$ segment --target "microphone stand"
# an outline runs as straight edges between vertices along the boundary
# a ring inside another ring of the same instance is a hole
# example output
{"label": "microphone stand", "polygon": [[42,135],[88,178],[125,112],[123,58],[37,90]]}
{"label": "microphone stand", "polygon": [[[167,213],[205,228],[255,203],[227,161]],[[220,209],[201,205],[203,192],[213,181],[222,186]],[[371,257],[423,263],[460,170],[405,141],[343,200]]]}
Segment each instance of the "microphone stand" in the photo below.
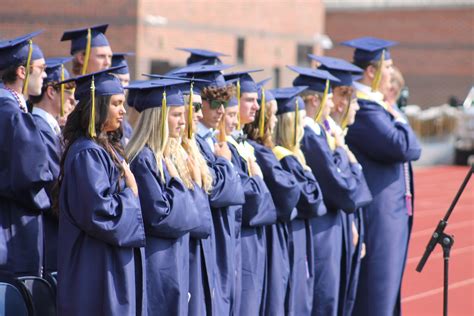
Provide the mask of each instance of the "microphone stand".
{"label": "microphone stand", "polygon": [[444,232],[445,229],[448,223],[448,220],[453,210],[470,179],[471,176],[474,172],[474,165],[472,165],[466,176],[462,184],[443,219],[439,222],[428,243],[425,251],[421,259],[416,268],[416,271],[421,272],[429,257],[437,244],[440,244],[443,250],[444,264],[444,274],[443,297],[443,315],[448,316],[448,284],[450,252],[454,242],[454,237]]}

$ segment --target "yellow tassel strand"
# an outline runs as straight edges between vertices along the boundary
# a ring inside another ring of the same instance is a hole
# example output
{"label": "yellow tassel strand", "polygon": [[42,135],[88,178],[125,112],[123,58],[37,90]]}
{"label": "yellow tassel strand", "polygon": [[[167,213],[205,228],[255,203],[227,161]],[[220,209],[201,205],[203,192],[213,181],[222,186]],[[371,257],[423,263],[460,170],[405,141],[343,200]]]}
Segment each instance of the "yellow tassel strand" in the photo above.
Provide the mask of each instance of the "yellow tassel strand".
{"label": "yellow tassel strand", "polygon": [[296,106],[295,111],[295,116],[294,133],[294,145],[296,148],[297,144],[297,136],[298,132],[299,118],[299,113],[298,98],[296,98],[295,105]]}
{"label": "yellow tassel strand", "polygon": [[241,129],[240,114],[241,99],[241,95],[240,78],[237,82],[237,99],[238,103],[237,122],[237,130],[239,130]]}
{"label": "yellow tassel strand", "polygon": [[377,68],[371,88],[372,88],[372,92],[374,92],[378,91],[379,88],[382,75],[382,71],[383,65],[385,58],[385,49],[382,53],[380,61],[378,63]]}
{"label": "yellow tassel strand", "polygon": [[191,81],[190,89],[189,104],[188,115],[187,134],[187,138],[191,140],[192,136],[193,130],[192,132],[193,126],[193,102],[193,87],[194,83],[192,82]]}
{"label": "yellow tassel strand", "polygon": [[164,138],[165,132],[166,123],[167,117],[167,108],[166,91],[164,91],[163,94],[162,100],[161,127],[161,138],[162,144],[161,148],[163,149],[164,145],[165,137]]}
{"label": "yellow tassel strand", "polygon": [[23,86],[23,91],[22,91],[24,95],[27,95],[28,91],[28,86],[30,70],[31,60],[33,49],[33,44],[32,40],[29,40],[28,43],[29,47],[27,60],[26,67],[26,71],[25,78]]}
{"label": "yellow tassel strand", "polygon": [[348,118],[351,105],[352,97],[350,94],[348,97],[348,105],[345,112],[342,120],[341,125],[342,130],[345,130],[347,126],[348,122]]}
{"label": "yellow tassel strand", "polygon": [[322,99],[320,103],[319,111],[317,113],[315,117],[315,121],[318,122],[320,121],[325,105],[327,98],[329,90],[329,80],[326,80],[325,89],[323,94]]}
{"label": "yellow tassel strand", "polygon": [[90,56],[91,47],[91,43],[92,37],[91,30],[89,27],[87,37],[87,42],[84,61],[83,67],[81,73],[83,75],[85,75],[87,70],[89,60]]}
{"label": "yellow tassel strand", "polygon": [[265,90],[262,86],[261,109],[260,108],[259,126],[259,134],[261,138],[263,138],[265,130],[264,131],[265,126],[264,121],[265,123],[265,109],[266,103],[265,94]]}
{"label": "yellow tassel strand", "polygon": [[89,135],[91,138],[95,138],[96,137],[95,120],[95,84],[94,77],[92,77],[91,85],[90,90],[91,88],[91,111],[89,125]]}
{"label": "yellow tassel strand", "polygon": [[[60,103],[61,101],[60,110],[60,116],[63,117],[64,115],[64,84],[61,84],[60,87]],[[64,66],[65,65],[61,64],[61,82],[64,81]]]}

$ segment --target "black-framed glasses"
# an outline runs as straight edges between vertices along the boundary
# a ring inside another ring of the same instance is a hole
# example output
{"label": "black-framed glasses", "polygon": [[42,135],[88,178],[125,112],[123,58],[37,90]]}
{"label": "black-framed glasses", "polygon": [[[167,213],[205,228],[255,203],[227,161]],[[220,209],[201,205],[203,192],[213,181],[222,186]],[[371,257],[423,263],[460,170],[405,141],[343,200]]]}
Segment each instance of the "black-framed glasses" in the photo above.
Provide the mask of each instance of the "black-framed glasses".
{"label": "black-framed glasses", "polygon": [[209,102],[210,108],[215,110],[216,109],[220,108],[220,106],[224,106],[222,107],[227,108],[229,103],[229,101],[219,100],[205,100]]}
{"label": "black-framed glasses", "polygon": [[193,110],[196,112],[200,111],[202,108],[202,103],[198,102],[194,102],[192,103],[193,107]]}

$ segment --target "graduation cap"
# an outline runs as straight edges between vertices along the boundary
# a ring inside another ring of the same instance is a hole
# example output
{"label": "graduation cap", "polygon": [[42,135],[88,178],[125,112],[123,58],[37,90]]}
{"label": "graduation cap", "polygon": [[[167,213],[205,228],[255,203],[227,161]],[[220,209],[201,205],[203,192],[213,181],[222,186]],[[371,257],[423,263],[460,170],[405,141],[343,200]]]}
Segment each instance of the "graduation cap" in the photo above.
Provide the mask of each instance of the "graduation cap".
{"label": "graduation cap", "polygon": [[335,82],[339,82],[339,79],[331,75],[328,71],[303,67],[295,66],[286,66],[290,69],[300,74],[293,80],[293,86],[308,86],[308,90],[312,90],[323,94],[320,104],[319,110],[316,115],[315,120],[318,122],[323,112],[323,110],[328,96],[331,92],[331,84]]}
{"label": "graduation cap", "polygon": [[312,54],[308,54],[309,58],[316,61],[320,63],[317,69],[328,71],[332,75],[339,79],[339,82],[335,81],[332,82],[333,86],[351,86],[354,80],[356,80],[361,77],[355,74],[360,74],[364,71],[362,69],[342,59],[337,58],[333,57],[321,56],[317,56]]}
{"label": "graduation cap", "polygon": [[83,28],[68,30],[64,32],[61,41],[71,40],[71,45],[70,54],[72,55],[79,51],[85,50],[89,47],[93,47],[110,46],[105,34],[109,24],[102,24],[87,28]]}
{"label": "graduation cap", "polygon": [[390,54],[389,48],[398,44],[397,42],[381,39],[373,37],[362,37],[342,42],[341,44],[345,46],[351,47],[355,49],[353,57],[353,61],[356,63],[362,62],[363,63],[375,61],[379,61],[381,58],[383,52],[385,52],[385,60],[391,59]]}
{"label": "graduation cap", "polygon": [[299,111],[305,109],[305,105],[303,99],[298,95],[308,88],[308,86],[298,86],[294,87],[279,88],[271,90],[271,92],[274,96],[277,103],[277,116],[286,113],[295,112],[294,138],[294,144],[296,147],[297,141],[297,131],[299,124]]}
{"label": "graduation cap", "polygon": [[90,56],[90,51],[92,47],[110,46],[105,34],[108,24],[101,24],[103,25],[98,25],[87,28],[83,28],[65,31],[61,39],[63,41],[71,40],[71,49],[70,51],[71,55],[79,51],[85,50],[85,56],[81,74],[85,76]]}
{"label": "graduation cap", "polygon": [[207,81],[206,83],[196,82],[196,86],[197,86],[201,89],[208,86],[221,87],[225,87],[227,84],[222,71],[232,67],[231,65],[219,64],[221,65],[194,65],[182,68],[174,72],[174,75],[181,76],[188,78],[202,79]]}
{"label": "graduation cap", "polygon": [[69,82],[76,82],[75,96],[76,100],[91,98],[91,112],[89,124],[89,137],[96,137],[95,124],[95,96],[109,96],[124,93],[120,80],[111,73],[121,67],[114,67],[74,78],[68,79],[59,83],[62,84]]}
{"label": "graduation cap", "polygon": [[[73,57],[57,57],[55,58],[50,58],[46,59],[46,68],[45,73],[46,71],[47,76],[44,80],[43,84],[47,84],[51,82],[61,82],[65,80],[70,78],[70,74],[64,66],[64,64],[71,61]],[[64,90],[65,92],[64,84],[60,84],[60,104],[61,102],[60,111],[60,116],[63,117],[64,115]]]}
{"label": "graduation cap", "polygon": [[33,44],[32,38],[43,32],[41,31],[37,31],[14,38],[13,39],[0,41],[0,70],[4,70],[13,65],[26,64],[27,71],[23,86],[23,94],[26,94],[29,80],[29,69],[32,61],[39,59],[44,58],[42,51],[36,44]]}
{"label": "graduation cap", "polygon": [[189,65],[198,62],[204,62],[204,64],[209,65],[215,65],[222,64],[222,60],[218,57],[225,56],[229,56],[229,55],[222,53],[204,49],[190,48],[177,48],[175,49],[191,53],[187,60],[187,65]]}
{"label": "graduation cap", "polygon": [[355,48],[353,59],[354,63],[358,63],[377,62],[377,67],[375,75],[371,87],[373,92],[377,91],[379,88],[382,72],[382,65],[385,60],[391,59],[389,48],[393,46],[399,44],[396,42],[372,37],[363,37],[347,41],[340,43],[343,45]]}
{"label": "graduation cap", "polygon": [[127,56],[131,56],[136,55],[132,52],[121,52],[119,53],[114,53],[112,57],[111,67],[124,66],[126,67],[122,68],[121,68],[114,72],[114,73],[119,74],[129,74],[129,70],[127,61],[125,57]]}

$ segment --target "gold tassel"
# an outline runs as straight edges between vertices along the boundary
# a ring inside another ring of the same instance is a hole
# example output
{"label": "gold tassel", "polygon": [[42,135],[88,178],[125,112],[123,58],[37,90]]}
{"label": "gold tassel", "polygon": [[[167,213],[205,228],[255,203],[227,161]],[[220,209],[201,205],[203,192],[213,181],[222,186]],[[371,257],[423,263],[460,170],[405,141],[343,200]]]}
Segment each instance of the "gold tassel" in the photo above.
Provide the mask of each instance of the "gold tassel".
{"label": "gold tassel", "polygon": [[372,92],[374,92],[378,91],[379,88],[382,75],[382,71],[383,65],[385,58],[385,50],[383,50],[382,53],[380,61],[378,63],[377,68],[374,79],[372,82],[372,84],[371,89],[372,87]]}
{"label": "gold tassel", "polygon": [[265,90],[262,86],[261,108],[260,110],[259,125],[259,133],[261,138],[265,137],[264,136],[264,132],[265,112],[266,101],[265,96]]}
{"label": "gold tassel", "polygon": [[191,81],[190,89],[189,104],[188,115],[187,134],[187,138],[190,139],[192,138],[193,120],[193,87],[194,83],[192,82]]}
{"label": "gold tassel", "polygon": [[348,122],[348,117],[350,109],[352,98],[352,97],[350,94],[348,97],[348,105],[345,112],[342,120],[341,125],[342,130],[345,130],[347,126]]}
{"label": "gold tassel", "polygon": [[26,67],[26,71],[25,78],[23,86],[23,91],[22,91],[24,95],[27,95],[28,91],[28,86],[30,70],[31,59],[33,50],[33,43],[31,39],[28,42],[29,47],[27,60]]}
{"label": "gold tassel", "polygon": [[[60,103],[61,101],[60,110],[60,116],[63,117],[64,115],[64,84],[60,84]],[[64,66],[65,65],[61,64],[61,82],[64,81]]]}
{"label": "gold tassel", "polygon": [[91,138],[95,138],[96,137],[95,120],[95,85],[94,76],[92,76],[91,87],[90,86],[91,92],[91,111],[89,125],[89,134]]}
{"label": "gold tassel", "polygon": [[165,132],[166,123],[167,117],[167,108],[166,91],[163,91],[162,103],[161,120],[161,146],[162,150],[164,146],[165,136],[164,138]]}
{"label": "gold tassel", "polygon": [[296,105],[295,112],[295,116],[294,133],[294,145],[296,148],[297,142],[297,136],[299,121],[299,113],[298,98],[296,98],[295,105]]}
{"label": "gold tassel", "polygon": [[327,98],[329,90],[329,80],[327,79],[326,81],[325,88],[320,105],[319,110],[316,115],[315,117],[315,121],[318,122],[320,121]]}
{"label": "gold tassel", "polygon": [[90,56],[91,47],[91,43],[92,37],[91,30],[89,27],[87,37],[87,42],[84,61],[83,67],[81,73],[83,75],[85,75],[87,70],[89,60]]}
{"label": "gold tassel", "polygon": [[240,78],[237,82],[237,100],[238,104],[237,121],[237,130],[239,130],[241,129],[240,114],[240,110],[241,102],[240,97],[241,99],[241,95]]}

